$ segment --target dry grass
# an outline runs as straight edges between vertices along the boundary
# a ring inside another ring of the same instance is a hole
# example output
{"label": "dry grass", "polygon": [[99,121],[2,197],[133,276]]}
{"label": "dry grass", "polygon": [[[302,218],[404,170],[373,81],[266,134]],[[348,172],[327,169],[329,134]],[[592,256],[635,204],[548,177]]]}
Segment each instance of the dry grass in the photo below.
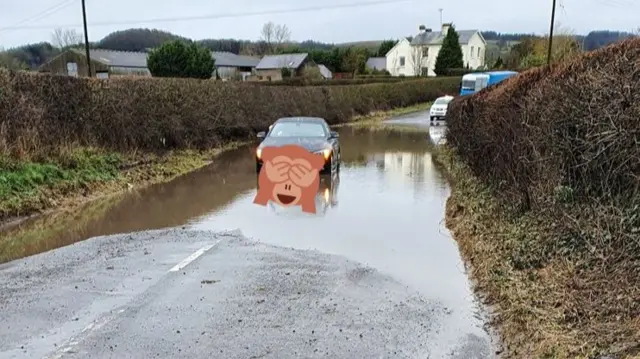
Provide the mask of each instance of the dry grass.
{"label": "dry grass", "polygon": [[461,251],[473,268],[472,275],[488,302],[497,307],[495,322],[503,337],[506,356],[516,358],[589,358],[599,354],[613,353],[620,358],[638,357],[640,353],[640,140],[640,39],[631,39],[570,60],[556,66],[531,70],[477,94],[455,100],[450,104],[447,139],[452,149],[439,156],[456,182],[448,205],[447,222],[461,246]]}
{"label": "dry grass", "polygon": [[[637,276],[638,256],[632,252],[624,253],[602,244],[590,243],[585,251],[577,247],[584,246],[571,230],[574,226],[565,226],[557,213],[535,210],[519,215],[515,207],[497,197],[494,190],[474,176],[469,168],[447,147],[439,149],[436,158],[453,182],[453,192],[447,202],[446,223],[459,245],[462,256],[469,265],[469,272],[479,296],[493,311],[491,324],[498,330],[503,342],[503,356],[507,358],[590,358],[605,354],[613,354],[617,358],[636,358],[640,356],[640,319],[639,315],[640,293]],[[609,219],[605,213],[599,213],[600,221],[594,216],[586,216],[580,224],[585,234],[594,235],[593,240],[605,240],[611,231],[599,227]],[[591,213],[599,208],[580,206],[575,212]],[[610,265],[613,258],[619,264]]]}

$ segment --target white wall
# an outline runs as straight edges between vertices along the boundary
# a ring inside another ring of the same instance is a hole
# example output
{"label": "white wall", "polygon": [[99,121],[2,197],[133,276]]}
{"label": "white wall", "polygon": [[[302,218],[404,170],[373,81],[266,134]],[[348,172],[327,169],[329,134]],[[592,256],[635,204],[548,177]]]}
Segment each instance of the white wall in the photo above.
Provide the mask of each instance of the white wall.
{"label": "white wall", "polygon": [[386,68],[392,76],[416,76],[416,69],[415,60],[419,61],[419,55],[407,39],[403,38],[386,54]]}
{"label": "white wall", "polygon": [[461,46],[463,53],[463,62],[466,67],[467,63],[471,69],[476,69],[480,67],[485,65],[486,46],[478,33],[473,35],[468,44]]}
{"label": "white wall", "polygon": [[429,48],[427,56],[422,59],[422,63],[423,67],[427,67],[428,69],[428,76],[436,76],[435,72],[434,72],[436,60],[440,50],[441,46],[442,45],[431,45],[427,47]]}
{"label": "white wall", "polygon": [[[468,63],[471,69],[477,69],[485,64],[485,58],[486,46],[479,34],[477,33],[473,35],[468,44],[461,45],[461,49],[463,54],[463,63],[466,67]],[[434,72],[436,60],[441,47],[441,45],[430,45],[427,57],[422,58],[422,67],[428,67],[428,76],[436,76],[435,72]],[[473,47],[473,54],[471,54],[471,50]],[[480,50],[478,55],[478,49]]]}

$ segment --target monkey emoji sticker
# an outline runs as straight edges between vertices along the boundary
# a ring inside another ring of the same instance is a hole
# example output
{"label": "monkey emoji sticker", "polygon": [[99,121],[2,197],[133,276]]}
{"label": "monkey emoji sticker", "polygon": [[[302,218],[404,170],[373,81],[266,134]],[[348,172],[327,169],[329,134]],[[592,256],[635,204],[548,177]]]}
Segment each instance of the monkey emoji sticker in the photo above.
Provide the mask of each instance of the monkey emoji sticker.
{"label": "monkey emoji sticker", "polygon": [[269,200],[283,206],[301,206],[303,212],[316,214],[315,197],[320,185],[319,172],[325,164],[324,158],[320,155],[311,153],[302,147],[295,145],[286,145],[279,147],[266,147],[262,149],[262,155],[263,165],[258,176],[258,191],[253,203],[266,206]]}

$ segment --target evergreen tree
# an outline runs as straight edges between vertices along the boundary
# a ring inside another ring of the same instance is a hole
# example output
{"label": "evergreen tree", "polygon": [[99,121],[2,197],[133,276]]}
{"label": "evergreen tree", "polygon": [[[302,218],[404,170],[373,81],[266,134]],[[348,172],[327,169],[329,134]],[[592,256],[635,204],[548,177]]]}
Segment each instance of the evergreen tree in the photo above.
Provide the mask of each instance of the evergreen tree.
{"label": "evergreen tree", "polygon": [[462,50],[459,41],[459,37],[453,26],[451,26],[448,31],[444,39],[437,57],[436,60],[434,72],[438,75],[442,75],[446,74],[448,69],[459,69],[464,68]]}
{"label": "evergreen tree", "polygon": [[214,73],[215,67],[215,62],[209,50],[199,46],[193,42],[185,42],[178,40],[174,40],[165,43],[158,48],[153,50],[149,54],[147,64],[151,74],[155,77],[177,77],[206,79],[211,78]]}

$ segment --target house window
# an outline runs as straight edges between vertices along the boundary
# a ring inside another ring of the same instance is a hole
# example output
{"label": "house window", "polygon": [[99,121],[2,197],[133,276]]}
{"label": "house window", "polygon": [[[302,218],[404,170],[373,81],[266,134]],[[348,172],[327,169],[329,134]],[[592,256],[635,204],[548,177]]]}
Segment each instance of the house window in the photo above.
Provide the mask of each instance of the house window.
{"label": "house window", "polygon": [[427,57],[428,57],[429,48],[427,47],[423,47],[422,50],[422,56],[426,58]]}
{"label": "house window", "polygon": [[73,62],[67,62],[66,67],[67,65],[67,73],[69,76],[78,77],[78,68],[77,63]]}
{"label": "house window", "polygon": [[421,75],[424,76],[428,76],[428,67],[422,67],[421,70]]}
{"label": "house window", "polygon": [[479,46],[477,49],[477,57],[480,58],[481,57],[480,52],[480,51],[481,50]]}
{"label": "house window", "polygon": [[399,58],[400,62],[400,67],[404,67],[405,65],[405,58],[406,57],[402,56]]}
{"label": "house window", "polygon": [[475,47],[471,46],[470,57],[473,58],[474,56],[474,48]]}
{"label": "house window", "polygon": [[107,72],[96,72],[96,77],[101,79],[105,79],[109,78],[109,73]]}

